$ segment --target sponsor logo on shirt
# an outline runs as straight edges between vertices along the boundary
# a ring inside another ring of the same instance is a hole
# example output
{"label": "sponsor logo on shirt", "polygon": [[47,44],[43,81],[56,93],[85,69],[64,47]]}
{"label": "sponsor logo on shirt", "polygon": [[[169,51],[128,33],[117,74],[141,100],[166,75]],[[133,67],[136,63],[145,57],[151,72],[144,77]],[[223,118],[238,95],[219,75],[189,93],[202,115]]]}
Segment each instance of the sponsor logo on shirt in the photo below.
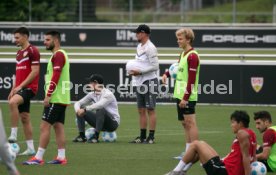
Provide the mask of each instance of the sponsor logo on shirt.
{"label": "sponsor logo on shirt", "polygon": [[27,68],[27,66],[18,66],[17,65],[16,70],[22,70]]}

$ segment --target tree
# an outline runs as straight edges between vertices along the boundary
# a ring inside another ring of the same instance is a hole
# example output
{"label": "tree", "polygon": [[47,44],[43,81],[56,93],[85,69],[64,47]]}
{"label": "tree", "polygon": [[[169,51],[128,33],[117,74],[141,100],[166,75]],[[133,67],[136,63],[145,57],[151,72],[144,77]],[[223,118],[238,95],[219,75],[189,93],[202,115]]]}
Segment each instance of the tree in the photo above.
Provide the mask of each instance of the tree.
{"label": "tree", "polygon": [[75,19],[76,14],[73,12],[76,12],[77,5],[75,4],[79,1],[77,0],[57,0],[59,1],[53,0],[32,0],[31,3],[31,10],[29,9],[29,5],[30,1],[28,0],[1,0],[0,5],[0,20],[3,21],[29,21],[29,16],[31,13],[31,17],[32,21],[45,21],[54,22],[65,21],[63,22],[70,21],[74,21]]}
{"label": "tree", "polygon": [[3,21],[27,21],[28,19],[28,1],[30,0],[1,0],[0,5],[0,20]]}
{"label": "tree", "polygon": [[76,14],[73,12],[76,12],[75,8],[77,8],[76,4],[78,0],[57,0],[59,1],[53,0],[34,0],[32,4],[32,17],[33,21],[40,21],[59,22],[63,22],[74,21],[75,19]]}

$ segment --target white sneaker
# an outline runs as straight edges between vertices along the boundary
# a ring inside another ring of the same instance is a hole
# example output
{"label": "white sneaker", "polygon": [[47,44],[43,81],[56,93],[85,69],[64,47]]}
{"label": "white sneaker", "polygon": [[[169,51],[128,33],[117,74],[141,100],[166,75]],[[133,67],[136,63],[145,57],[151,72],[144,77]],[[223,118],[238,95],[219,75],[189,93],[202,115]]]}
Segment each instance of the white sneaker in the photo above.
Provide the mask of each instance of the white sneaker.
{"label": "white sneaker", "polygon": [[22,156],[34,156],[36,154],[35,150],[29,149],[28,149],[23,152],[17,155]]}
{"label": "white sneaker", "polygon": [[179,160],[183,160],[182,159],[185,154],[185,152],[183,152],[178,156],[172,158],[174,159]]}
{"label": "white sneaker", "polygon": [[8,137],[8,142],[11,143],[16,143],[17,142],[17,138],[13,135],[10,135],[9,139]]}

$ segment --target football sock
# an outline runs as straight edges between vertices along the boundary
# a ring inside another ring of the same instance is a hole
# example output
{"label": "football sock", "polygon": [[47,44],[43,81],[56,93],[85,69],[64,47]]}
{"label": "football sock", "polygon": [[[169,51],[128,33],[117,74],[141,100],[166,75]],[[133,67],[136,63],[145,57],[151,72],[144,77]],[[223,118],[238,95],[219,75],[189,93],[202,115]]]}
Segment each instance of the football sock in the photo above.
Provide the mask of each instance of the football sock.
{"label": "football sock", "polygon": [[18,128],[16,127],[12,127],[11,130],[11,134],[13,137],[14,135],[16,139],[17,138],[17,134]]}
{"label": "football sock", "polygon": [[146,139],[146,134],[147,130],[145,129],[140,129],[140,138],[142,139]]}
{"label": "football sock", "polygon": [[190,145],[190,143],[186,143],[185,153],[186,152],[187,152],[188,149]]}
{"label": "football sock", "polygon": [[39,147],[37,152],[35,156],[36,159],[43,160],[43,156],[45,152],[45,149],[40,147]]}
{"label": "football sock", "polygon": [[34,150],[34,147],[33,140],[26,140],[27,148],[31,150]]}
{"label": "football sock", "polygon": [[154,138],[154,136],[155,130],[150,130],[149,132],[149,136],[150,138]]}
{"label": "football sock", "polygon": [[65,149],[58,149],[58,154],[57,159],[64,159],[65,157]]}
{"label": "football sock", "polygon": [[173,171],[182,171],[186,165],[186,163],[184,163],[181,159],[178,164]]}
{"label": "football sock", "polygon": [[85,133],[83,132],[79,132],[79,134],[83,139],[85,137]]}

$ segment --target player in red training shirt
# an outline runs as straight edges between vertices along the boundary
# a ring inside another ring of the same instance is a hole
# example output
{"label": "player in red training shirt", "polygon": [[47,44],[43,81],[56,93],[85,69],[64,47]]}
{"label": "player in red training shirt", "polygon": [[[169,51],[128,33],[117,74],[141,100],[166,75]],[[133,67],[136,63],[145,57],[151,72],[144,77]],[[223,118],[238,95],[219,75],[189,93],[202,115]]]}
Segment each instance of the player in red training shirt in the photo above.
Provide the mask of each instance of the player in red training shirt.
{"label": "player in red training shirt", "polygon": [[30,101],[36,94],[38,90],[38,86],[40,65],[40,54],[37,48],[29,43],[29,30],[24,27],[20,27],[14,31],[14,37],[16,45],[22,48],[17,52],[16,59],[16,73],[15,82],[10,93],[8,97],[9,102],[9,106],[11,117],[11,133],[8,141],[12,143],[17,141],[18,122],[20,117],[22,123],[26,141],[27,145],[27,150],[18,155],[34,155],[35,151],[33,143],[32,132],[32,127],[30,119]]}
{"label": "player in red training shirt", "polygon": [[265,111],[254,112],[254,117],[256,129],[257,129],[262,133],[263,139],[263,143],[257,151],[257,155],[256,156],[257,160],[265,164],[266,167],[268,172],[276,172],[276,125],[272,126],[272,118],[269,112]]}
{"label": "player in red training shirt", "polygon": [[52,56],[49,60],[45,77],[45,87],[44,109],[40,126],[40,134],[38,150],[35,156],[32,157],[28,160],[23,162],[23,165],[43,165],[44,163],[43,157],[47,147],[50,141],[51,130],[52,126],[55,131],[56,141],[58,150],[58,154],[55,159],[47,162],[49,164],[58,164],[63,165],[67,164],[67,160],[65,154],[65,134],[64,130],[65,116],[66,109],[70,102],[70,66],[69,59],[66,52],[61,48],[61,36],[60,32],[56,31],[49,31],[45,33],[44,42],[45,47],[46,45],[46,50],[50,50],[52,52]]}
{"label": "player in red training shirt", "polygon": [[188,170],[191,166],[188,166],[192,163],[199,161],[203,164],[203,167],[208,175],[251,175],[251,168],[250,163],[256,160],[256,135],[252,130],[248,128],[250,120],[249,115],[244,111],[236,111],[230,116],[232,130],[236,137],[233,142],[231,147],[231,151],[225,158],[221,159],[216,151],[209,145],[206,142],[197,140],[192,143],[182,159],[179,163],[174,170],[166,175],[185,175]]}

